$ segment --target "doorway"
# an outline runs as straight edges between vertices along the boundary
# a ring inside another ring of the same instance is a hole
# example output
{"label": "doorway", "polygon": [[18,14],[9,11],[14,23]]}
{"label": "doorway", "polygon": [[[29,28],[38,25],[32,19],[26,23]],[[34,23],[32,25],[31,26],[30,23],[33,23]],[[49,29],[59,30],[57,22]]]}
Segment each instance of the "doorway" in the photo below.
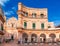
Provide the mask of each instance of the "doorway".
{"label": "doorway", "polygon": [[14,40],[14,36],[12,34],[11,36],[11,40]]}

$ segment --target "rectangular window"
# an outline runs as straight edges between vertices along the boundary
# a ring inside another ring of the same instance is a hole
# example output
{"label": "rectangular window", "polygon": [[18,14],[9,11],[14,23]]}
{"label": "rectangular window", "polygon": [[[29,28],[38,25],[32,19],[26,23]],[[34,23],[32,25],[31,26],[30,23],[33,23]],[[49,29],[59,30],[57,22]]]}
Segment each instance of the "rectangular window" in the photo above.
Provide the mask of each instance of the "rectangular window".
{"label": "rectangular window", "polygon": [[41,24],[41,29],[44,29],[44,23]]}
{"label": "rectangular window", "polygon": [[26,11],[25,16],[28,16],[28,12],[27,13]]}
{"label": "rectangular window", "polygon": [[27,26],[27,23],[25,21],[24,23],[24,28],[28,27]]}
{"label": "rectangular window", "polygon": [[1,30],[3,31],[3,26],[1,26]]}
{"label": "rectangular window", "polygon": [[32,17],[35,18],[36,17],[36,13],[32,13]]}
{"label": "rectangular window", "polygon": [[35,28],[35,24],[34,22],[32,26],[33,28],[34,30]]}
{"label": "rectangular window", "polygon": [[44,14],[40,14],[41,18],[44,18]]}
{"label": "rectangular window", "polygon": [[1,30],[1,25],[0,27],[0,32]]}

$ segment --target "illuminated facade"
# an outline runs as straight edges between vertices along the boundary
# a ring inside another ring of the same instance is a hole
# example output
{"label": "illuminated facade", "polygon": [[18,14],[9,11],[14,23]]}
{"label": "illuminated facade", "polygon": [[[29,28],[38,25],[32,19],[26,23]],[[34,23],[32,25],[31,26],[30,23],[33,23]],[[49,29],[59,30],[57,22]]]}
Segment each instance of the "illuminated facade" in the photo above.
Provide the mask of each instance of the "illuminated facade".
{"label": "illuminated facade", "polygon": [[[55,41],[60,38],[60,28],[56,28],[54,27],[54,23],[52,22],[48,22],[48,12],[47,8],[40,8],[42,9],[36,8],[30,8],[25,6],[21,3],[18,3],[18,10],[17,15],[18,13],[18,19],[17,19],[13,17],[9,19],[8,20],[4,25],[5,25],[5,29],[7,33],[6,32],[6,37],[19,40],[20,41],[22,42],[20,43],[25,42],[46,42],[50,41],[50,42],[54,40]],[[8,34],[8,35],[7,36],[7,34]],[[48,40],[49,39],[51,40]]]}
{"label": "illuminated facade", "polygon": [[3,24],[5,20],[4,19],[4,14],[0,5],[0,31],[3,31]]}
{"label": "illuminated facade", "polygon": [[3,40],[4,36],[4,28],[3,30],[5,19],[4,18],[4,14],[2,9],[0,5],[0,44]]}
{"label": "illuminated facade", "polygon": [[1,31],[5,30],[3,28],[4,25],[3,25],[5,21],[5,17],[1,6],[0,7],[0,31]]}

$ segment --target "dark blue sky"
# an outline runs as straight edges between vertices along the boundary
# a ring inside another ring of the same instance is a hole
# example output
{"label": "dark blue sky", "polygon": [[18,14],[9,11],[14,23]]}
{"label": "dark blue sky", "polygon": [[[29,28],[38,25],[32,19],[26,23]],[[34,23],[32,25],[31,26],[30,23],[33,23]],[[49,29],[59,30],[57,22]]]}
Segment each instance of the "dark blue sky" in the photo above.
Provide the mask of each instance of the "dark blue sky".
{"label": "dark blue sky", "polygon": [[[17,18],[17,14],[16,14],[18,6],[18,2],[22,2],[25,6],[29,7],[38,8],[48,8],[48,19],[50,22],[53,21],[55,25],[59,25],[60,23],[60,0],[7,0],[9,1],[6,0],[5,2],[1,1],[0,2],[2,2],[2,3],[0,3],[1,4],[3,9],[5,14],[7,17],[7,19],[13,16]],[[5,5],[2,5],[3,2],[4,4]]]}

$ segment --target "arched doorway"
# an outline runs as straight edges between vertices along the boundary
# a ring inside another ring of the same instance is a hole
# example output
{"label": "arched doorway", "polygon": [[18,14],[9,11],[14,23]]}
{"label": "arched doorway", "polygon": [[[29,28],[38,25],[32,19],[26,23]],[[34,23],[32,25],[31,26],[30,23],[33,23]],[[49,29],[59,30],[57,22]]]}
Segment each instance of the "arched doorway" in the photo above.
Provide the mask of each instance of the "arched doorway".
{"label": "arched doorway", "polygon": [[24,32],[22,36],[23,42],[23,43],[27,43],[28,41],[28,35],[25,33]]}
{"label": "arched doorway", "polygon": [[31,42],[33,43],[37,42],[37,35],[36,34],[32,34],[31,37]]}
{"label": "arched doorway", "polygon": [[14,40],[14,35],[11,35],[11,40]]}
{"label": "arched doorway", "polygon": [[45,42],[46,40],[46,35],[45,34],[41,34],[40,37],[41,42]]}
{"label": "arched doorway", "polygon": [[48,36],[51,37],[53,43],[55,41],[56,35],[52,33]]}

